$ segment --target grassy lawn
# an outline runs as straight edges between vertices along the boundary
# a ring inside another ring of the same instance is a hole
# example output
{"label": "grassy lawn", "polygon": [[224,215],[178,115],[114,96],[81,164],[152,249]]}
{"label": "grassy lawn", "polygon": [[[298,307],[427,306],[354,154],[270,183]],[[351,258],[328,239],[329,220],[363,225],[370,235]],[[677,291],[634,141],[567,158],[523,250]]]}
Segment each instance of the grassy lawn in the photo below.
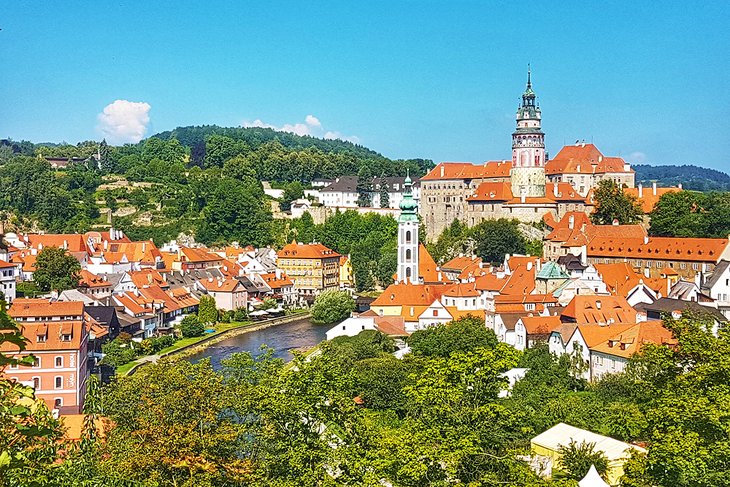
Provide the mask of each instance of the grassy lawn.
{"label": "grassy lawn", "polygon": [[127,374],[137,363],[136,359],[135,361],[130,362],[121,366],[117,367],[116,371],[116,375],[119,376],[123,376]]}
{"label": "grassy lawn", "polygon": [[232,322],[228,323],[219,323],[214,326],[215,332],[213,333],[207,333],[201,336],[197,337],[183,338],[176,341],[173,345],[158,352],[158,355],[162,355],[196,343],[210,337],[215,336],[231,329],[250,325],[252,322]]}

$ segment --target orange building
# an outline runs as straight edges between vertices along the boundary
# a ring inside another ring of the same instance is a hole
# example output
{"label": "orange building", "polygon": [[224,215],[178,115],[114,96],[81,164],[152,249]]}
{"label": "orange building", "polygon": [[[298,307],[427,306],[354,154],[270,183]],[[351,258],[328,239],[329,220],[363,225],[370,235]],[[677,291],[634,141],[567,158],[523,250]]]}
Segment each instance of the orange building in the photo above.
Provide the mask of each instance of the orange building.
{"label": "orange building", "polygon": [[[9,314],[21,327],[23,335],[28,340],[26,350],[16,356],[32,355],[36,357],[35,365],[31,367],[23,366],[9,367],[5,370],[4,375],[34,388],[37,397],[44,400],[49,408],[71,413],[80,413],[83,407],[87,381],[89,373],[87,366],[88,330],[82,302],[52,302],[42,299],[16,299],[9,310]],[[17,348],[9,344],[4,344],[0,350],[6,353],[17,352]]]}

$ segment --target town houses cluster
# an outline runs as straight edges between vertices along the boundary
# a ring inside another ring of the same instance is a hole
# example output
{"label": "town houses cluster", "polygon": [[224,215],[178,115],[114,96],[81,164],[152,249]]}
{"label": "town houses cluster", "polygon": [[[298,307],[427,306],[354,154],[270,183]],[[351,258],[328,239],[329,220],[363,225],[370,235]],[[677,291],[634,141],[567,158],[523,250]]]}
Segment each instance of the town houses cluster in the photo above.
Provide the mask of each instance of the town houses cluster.
{"label": "town houses cluster", "polygon": [[[4,298],[10,304],[9,315],[20,324],[28,343],[24,354],[33,354],[37,360],[32,367],[9,367],[4,374],[34,387],[38,397],[44,399],[50,408],[69,414],[79,413],[83,403],[87,378],[93,365],[101,356],[101,345],[125,332],[135,341],[171,333],[185,315],[196,312],[202,295],[212,296],[219,311],[246,310],[252,319],[280,315],[285,308],[309,306],[317,294],[327,289],[352,289],[352,269],[348,256],[340,255],[320,244],[291,242],[277,252],[270,248],[231,246],[213,249],[202,246],[183,246],[173,242],[159,247],[152,241],[132,241],[120,231],[112,229],[105,232],[90,232],[83,234],[5,234],[5,249],[0,250],[0,281]],[[17,284],[33,282],[38,254],[48,247],[60,248],[77,259],[82,268],[77,288],[33,298],[17,297]],[[16,348],[6,344],[2,352],[17,352]]]}
{"label": "town houses cluster", "polygon": [[[641,225],[594,225],[583,211],[568,211],[558,221],[551,215],[545,221],[549,231],[545,237],[545,256],[508,255],[497,265],[483,261],[475,255],[460,255],[438,266],[418,238],[419,222],[416,203],[406,190],[398,222],[398,260],[396,281],[372,302],[368,311],[351,317],[330,330],[326,337],[351,336],[370,328],[400,339],[420,330],[469,316],[482,320],[500,340],[522,350],[546,343],[552,353],[577,355],[585,365],[583,374],[589,381],[624,370],[629,358],[649,343],[671,345],[676,343],[670,331],[663,326],[667,317],[678,318],[688,313],[707,318],[716,331],[730,319],[730,239],[649,237]],[[403,341],[400,353],[408,353],[407,345]]]}

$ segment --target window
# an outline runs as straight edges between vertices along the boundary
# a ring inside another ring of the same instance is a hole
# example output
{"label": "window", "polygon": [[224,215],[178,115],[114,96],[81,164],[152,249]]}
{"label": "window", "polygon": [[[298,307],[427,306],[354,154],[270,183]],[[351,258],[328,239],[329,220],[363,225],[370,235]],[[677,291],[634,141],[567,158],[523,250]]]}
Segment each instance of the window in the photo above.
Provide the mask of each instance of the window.
{"label": "window", "polygon": [[46,335],[37,335],[37,341],[38,343],[42,343],[46,342]]}
{"label": "window", "polygon": [[63,378],[60,376],[56,376],[54,382],[55,382],[54,385],[56,389],[61,389],[63,384]]}
{"label": "window", "polygon": [[409,229],[405,234],[405,239],[406,243],[411,243],[411,232]]}
{"label": "window", "polygon": [[63,401],[62,403],[62,398],[55,398],[54,401],[54,409],[59,409],[61,406],[62,408]]}
{"label": "window", "polygon": [[434,317],[438,317],[438,310],[434,309],[436,310],[433,310],[433,315]]}
{"label": "window", "polygon": [[407,262],[410,262],[412,257],[412,254],[411,249],[406,249],[405,256]]}
{"label": "window", "polygon": [[40,377],[34,377],[32,378],[33,384],[33,388],[36,390],[40,390]]}
{"label": "window", "polygon": [[36,356],[32,367],[35,368],[40,368],[41,366],[40,358]]}
{"label": "window", "polygon": [[59,356],[55,357],[55,367],[58,368],[62,368],[63,366],[63,358],[62,356]]}

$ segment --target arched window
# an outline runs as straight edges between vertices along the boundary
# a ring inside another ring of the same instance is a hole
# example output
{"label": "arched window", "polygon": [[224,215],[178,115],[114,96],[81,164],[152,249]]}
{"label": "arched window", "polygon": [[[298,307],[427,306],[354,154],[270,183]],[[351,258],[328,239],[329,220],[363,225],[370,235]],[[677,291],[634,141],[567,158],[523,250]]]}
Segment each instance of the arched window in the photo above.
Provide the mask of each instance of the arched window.
{"label": "arched window", "polygon": [[411,231],[409,230],[407,230],[405,235],[405,239],[406,243],[411,243],[412,236],[411,235]]}
{"label": "arched window", "polygon": [[405,257],[407,262],[410,262],[412,257],[412,253],[411,249],[406,249]]}
{"label": "arched window", "polygon": [[63,385],[62,380],[63,382],[63,378],[60,376],[56,376],[55,379],[55,384],[54,384],[56,389],[61,389]]}
{"label": "arched window", "polygon": [[406,278],[411,278],[411,269],[412,268],[408,267],[406,269]]}
{"label": "arched window", "polygon": [[55,366],[56,368],[60,368],[63,367],[63,357],[59,356],[55,357]]}

